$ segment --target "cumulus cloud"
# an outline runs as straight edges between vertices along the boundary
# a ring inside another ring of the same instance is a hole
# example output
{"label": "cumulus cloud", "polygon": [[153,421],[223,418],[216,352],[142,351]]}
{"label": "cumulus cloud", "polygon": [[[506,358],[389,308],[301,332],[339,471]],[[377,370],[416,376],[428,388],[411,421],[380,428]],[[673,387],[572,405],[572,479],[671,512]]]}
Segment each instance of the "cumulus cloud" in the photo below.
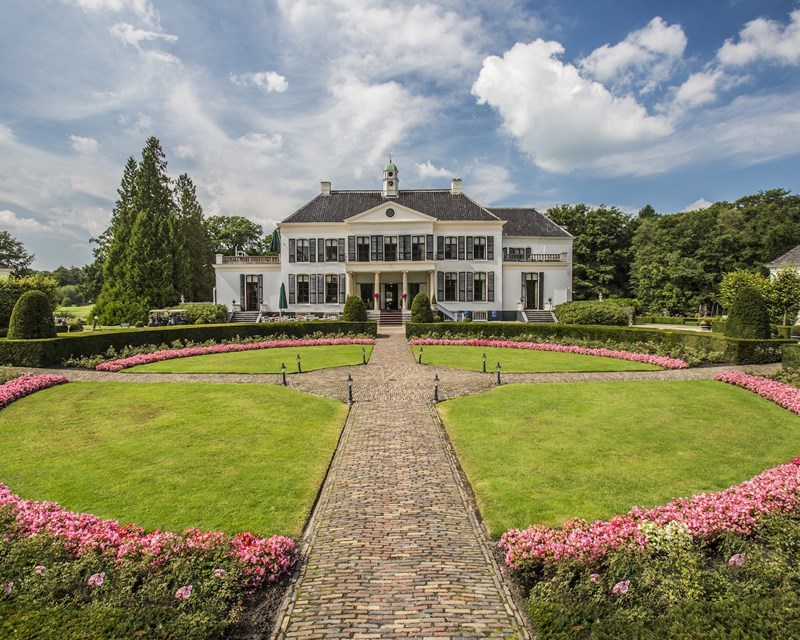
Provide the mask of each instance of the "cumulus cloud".
{"label": "cumulus cloud", "polygon": [[772,62],[785,65],[800,65],[800,8],[790,13],[790,22],[785,26],[776,21],[760,18],[748,22],[740,32],[737,41],[728,38],[718,52],[716,57],[723,65],[738,67],[760,61]]}
{"label": "cumulus cloud", "polygon": [[680,25],[668,25],[661,17],[654,17],[646,27],[629,33],[624,40],[614,45],[602,45],[578,63],[583,71],[600,82],[617,86],[642,85],[642,92],[650,91],[669,77],[675,65],[682,57],[687,43],[687,39]]}
{"label": "cumulus cloud", "polygon": [[85,137],[74,135],[70,135],[69,138],[73,150],[80,154],[92,154],[98,152],[99,144],[96,139],[89,137]]}
{"label": "cumulus cloud", "polygon": [[508,171],[504,166],[485,162],[475,161],[467,169],[465,173],[464,191],[483,205],[490,205],[514,194],[517,190]]}
{"label": "cumulus cloud", "polygon": [[674,100],[678,105],[690,107],[699,107],[714,102],[717,98],[717,89],[724,77],[723,72],[718,69],[694,73],[676,90]]}
{"label": "cumulus cloud", "polygon": [[701,198],[683,208],[682,211],[696,211],[706,209],[715,203],[710,202],[703,198]]}
{"label": "cumulus cloud", "polygon": [[26,218],[18,216],[14,211],[5,209],[0,211],[0,226],[13,231],[24,232],[37,232],[49,230],[46,226],[34,218]]}
{"label": "cumulus cloud", "polygon": [[285,92],[288,88],[288,83],[285,77],[274,71],[267,71],[263,72],[252,72],[240,74],[230,74],[229,78],[232,83],[241,87],[254,87],[266,92]]}
{"label": "cumulus cloud", "polygon": [[454,174],[445,168],[438,168],[431,163],[431,161],[428,161],[422,164],[418,163],[414,165],[420,178],[446,177],[450,177]]}
{"label": "cumulus cloud", "polygon": [[488,104],[500,113],[504,128],[540,168],[556,172],[566,172],[576,168],[588,166],[604,155],[669,135],[673,129],[672,123],[665,116],[652,116],[631,96],[616,97],[601,84],[583,76],[578,68],[559,59],[564,50],[560,43],[538,39],[528,44],[518,43],[501,57],[492,56],[484,60],[483,67],[471,90],[481,104]]}

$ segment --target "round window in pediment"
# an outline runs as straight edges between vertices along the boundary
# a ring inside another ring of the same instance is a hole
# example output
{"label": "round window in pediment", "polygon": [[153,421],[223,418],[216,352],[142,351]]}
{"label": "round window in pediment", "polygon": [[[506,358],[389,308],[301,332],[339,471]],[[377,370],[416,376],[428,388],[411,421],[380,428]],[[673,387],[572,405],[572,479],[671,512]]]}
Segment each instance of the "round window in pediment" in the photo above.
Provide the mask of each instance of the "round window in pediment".
{"label": "round window in pediment", "polygon": [[390,208],[386,210],[386,216],[391,218],[392,217],[395,215],[395,210],[391,208]]}

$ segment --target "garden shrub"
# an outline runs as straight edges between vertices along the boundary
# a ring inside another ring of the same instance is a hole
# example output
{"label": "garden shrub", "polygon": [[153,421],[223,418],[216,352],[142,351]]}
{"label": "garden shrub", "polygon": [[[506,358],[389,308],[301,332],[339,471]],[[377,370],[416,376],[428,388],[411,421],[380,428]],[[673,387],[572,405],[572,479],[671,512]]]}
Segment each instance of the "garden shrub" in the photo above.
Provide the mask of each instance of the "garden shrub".
{"label": "garden shrub", "polygon": [[348,322],[366,322],[368,318],[366,306],[364,302],[359,296],[351,295],[346,298],[342,316],[342,320]]}
{"label": "garden shrub", "polygon": [[579,301],[563,303],[555,307],[556,317],[560,323],[567,324],[605,325],[628,326],[628,315],[622,307],[614,303],[595,301]]}
{"label": "garden shrub", "polygon": [[12,311],[17,301],[21,295],[29,291],[36,290],[43,292],[49,300],[51,308],[55,308],[58,302],[56,290],[58,285],[54,279],[37,274],[37,275],[20,278],[14,278],[0,279],[0,327],[8,327]]}
{"label": "garden shrub", "polygon": [[793,343],[783,345],[782,350],[782,364],[784,369],[797,372],[800,372],[800,344]]}
{"label": "garden shrub", "polygon": [[423,292],[421,292],[416,294],[412,302],[411,311],[411,321],[419,323],[430,323],[434,321],[434,317],[431,308],[431,302],[427,295]]}
{"label": "garden shrub", "polygon": [[770,323],[768,303],[757,289],[750,287],[742,287],[737,293],[733,301],[727,321],[724,334],[729,337],[747,339],[770,339]]}
{"label": "garden shrub", "polygon": [[8,339],[13,340],[25,340],[57,337],[51,304],[46,295],[40,291],[33,290],[25,293],[18,299],[13,309],[9,324]]}
{"label": "garden shrub", "polygon": [[435,323],[441,323],[442,321],[442,320],[441,316],[437,315],[434,315],[432,321]]}
{"label": "garden shrub", "polygon": [[186,304],[181,307],[181,315],[188,324],[213,324],[224,323],[227,319],[227,306],[219,304]]}

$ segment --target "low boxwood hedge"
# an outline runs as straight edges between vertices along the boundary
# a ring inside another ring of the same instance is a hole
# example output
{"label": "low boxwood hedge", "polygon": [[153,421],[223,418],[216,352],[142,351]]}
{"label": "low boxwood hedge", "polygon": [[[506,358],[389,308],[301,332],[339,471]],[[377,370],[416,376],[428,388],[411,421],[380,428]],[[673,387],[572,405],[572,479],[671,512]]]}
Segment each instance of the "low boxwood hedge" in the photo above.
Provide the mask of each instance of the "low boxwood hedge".
{"label": "low boxwood hedge", "polygon": [[661,346],[668,350],[672,347],[682,347],[723,353],[724,362],[735,364],[757,364],[781,361],[781,347],[789,341],[783,339],[769,340],[752,340],[728,338],[719,334],[683,331],[675,331],[638,327],[626,327],[587,325],[496,323],[487,322],[466,324],[460,323],[406,324],[406,334],[408,338],[427,336],[478,338],[517,339],[521,336],[544,339],[553,338],[560,341],[572,339],[583,340],[610,341],[621,345],[648,342]]}
{"label": "low boxwood hedge", "polygon": [[791,344],[784,344],[782,351],[782,362],[784,369],[795,371],[795,372],[800,371],[800,344],[793,343]]}
{"label": "low boxwood hedge", "polygon": [[0,364],[15,366],[36,367],[45,367],[57,365],[70,358],[88,357],[100,354],[112,347],[117,350],[127,346],[141,346],[151,344],[169,344],[176,340],[197,342],[230,340],[236,337],[261,336],[265,338],[284,335],[293,338],[302,338],[314,333],[354,335],[359,334],[377,336],[377,324],[373,322],[310,321],[305,322],[243,323],[232,323],[216,325],[190,325],[142,329],[123,332],[104,333],[100,331],[80,334],[61,334],[56,338],[33,340],[0,340]]}

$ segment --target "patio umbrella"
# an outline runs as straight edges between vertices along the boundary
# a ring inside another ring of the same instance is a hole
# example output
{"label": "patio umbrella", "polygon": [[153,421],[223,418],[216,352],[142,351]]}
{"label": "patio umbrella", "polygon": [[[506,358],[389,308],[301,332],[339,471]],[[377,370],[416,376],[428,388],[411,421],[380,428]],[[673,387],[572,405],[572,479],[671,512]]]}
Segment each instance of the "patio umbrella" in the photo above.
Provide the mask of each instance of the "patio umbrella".
{"label": "patio umbrella", "polygon": [[280,236],[277,227],[272,233],[269,238],[267,245],[267,249],[270,253],[274,253],[276,254],[280,253]]}
{"label": "patio umbrella", "polygon": [[282,310],[283,310],[288,308],[286,292],[284,283],[281,283],[279,297],[279,303],[278,305],[279,309],[279,313],[282,317]]}

